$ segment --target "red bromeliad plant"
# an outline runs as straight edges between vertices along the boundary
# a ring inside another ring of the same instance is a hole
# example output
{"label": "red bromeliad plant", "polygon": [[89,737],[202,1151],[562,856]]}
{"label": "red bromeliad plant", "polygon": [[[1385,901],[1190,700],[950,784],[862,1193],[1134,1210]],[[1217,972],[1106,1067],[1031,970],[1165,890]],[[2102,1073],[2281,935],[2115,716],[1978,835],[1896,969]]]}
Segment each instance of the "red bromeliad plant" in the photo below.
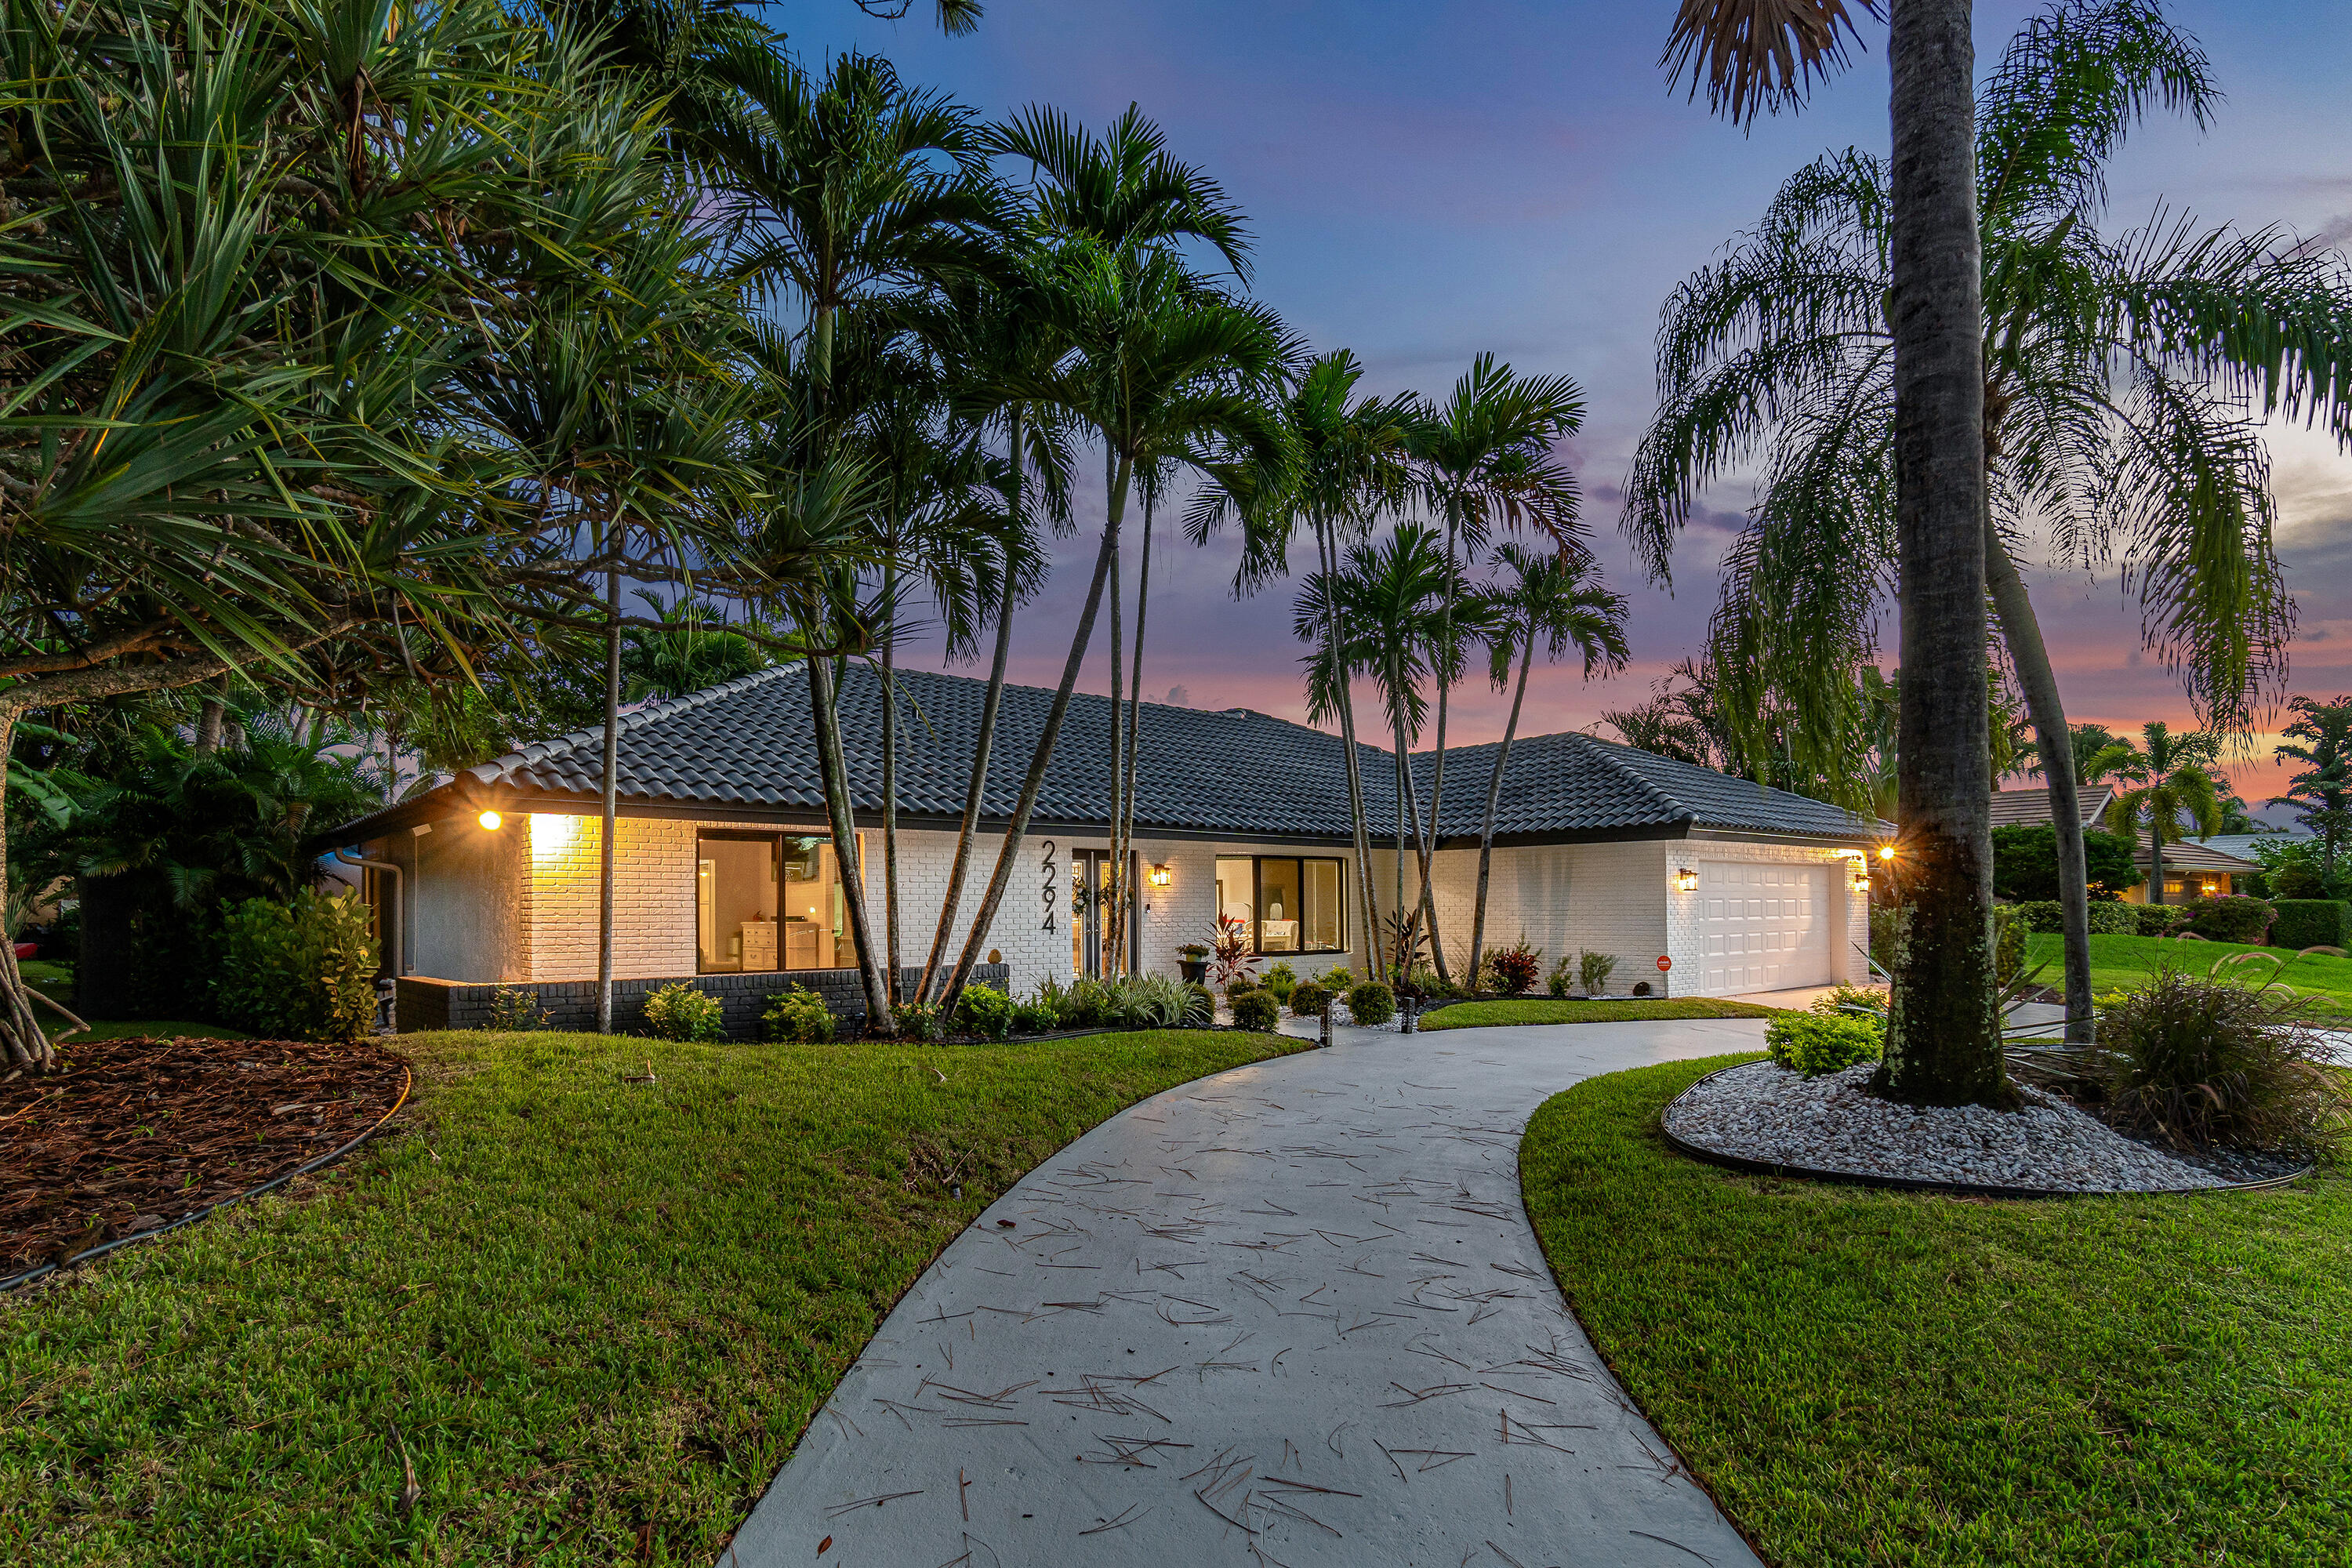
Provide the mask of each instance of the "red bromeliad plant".
{"label": "red bromeliad plant", "polygon": [[1486,975],[1492,988],[1509,995],[1520,995],[1532,989],[1541,975],[1541,952],[1522,941],[1512,948],[1496,950],[1487,955],[1484,965]]}
{"label": "red bromeliad plant", "polygon": [[1248,923],[1235,917],[1222,915],[1217,920],[1214,939],[1210,948],[1213,982],[1219,988],[1224,988],[1246,971],[1251,944]]}

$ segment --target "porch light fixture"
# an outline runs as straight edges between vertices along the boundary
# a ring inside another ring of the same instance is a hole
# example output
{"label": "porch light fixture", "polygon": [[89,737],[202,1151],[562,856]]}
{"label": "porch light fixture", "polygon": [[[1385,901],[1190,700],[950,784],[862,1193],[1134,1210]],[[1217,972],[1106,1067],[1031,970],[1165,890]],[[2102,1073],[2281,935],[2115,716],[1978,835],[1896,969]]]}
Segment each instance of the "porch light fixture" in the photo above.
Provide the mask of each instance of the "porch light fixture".
{"label": "porch light fixture", "polygon": [[1891,861],[1895,859],[1897,852],[1895,847],[1891,843],[1886,843],[1879,846],[1877,851],[1878,858],[1884,861]]}
{"label": "porch light fixture", "polygon": [[480,827],[487,831],[496,832],[502,826],[503,819],[500,813],[493,809],[485,809],[478,814],[477,820]]}
{"label": "porch light fixture", "polygon": [[1163,889],[1170,886],[1172,879],[1170,867],[1163,862],[1152,864],[1150,868],[1148,879],[1150,885],[1158,889]]}
{"label": "porch light fixture", "polygon": [[1856,860],[1852,867],[1851,889],[1857,893],[1866,892],[1871,886],[1866,860]]}
{"label": "porch light fixture", "polygon": [[1678,869],[1675,879],[1676,888],[1680,890],[1685,892],[1695,891],[1698,886],[1698,874],[1692,868],[1685,867]]}

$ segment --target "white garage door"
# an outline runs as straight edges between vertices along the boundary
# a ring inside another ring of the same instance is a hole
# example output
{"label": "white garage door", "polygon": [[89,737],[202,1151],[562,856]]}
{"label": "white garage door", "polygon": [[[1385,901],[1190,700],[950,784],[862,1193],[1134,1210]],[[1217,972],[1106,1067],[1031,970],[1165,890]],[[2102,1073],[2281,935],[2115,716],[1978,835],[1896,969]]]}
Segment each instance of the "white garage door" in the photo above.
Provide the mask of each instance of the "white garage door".
{"label": "white garage door", "polygon": [[1697,897],[1701,994],[1718,995],[1825,984],[1831,981],[1832,956],[1828,866],[1744,862],[1700,862]]}

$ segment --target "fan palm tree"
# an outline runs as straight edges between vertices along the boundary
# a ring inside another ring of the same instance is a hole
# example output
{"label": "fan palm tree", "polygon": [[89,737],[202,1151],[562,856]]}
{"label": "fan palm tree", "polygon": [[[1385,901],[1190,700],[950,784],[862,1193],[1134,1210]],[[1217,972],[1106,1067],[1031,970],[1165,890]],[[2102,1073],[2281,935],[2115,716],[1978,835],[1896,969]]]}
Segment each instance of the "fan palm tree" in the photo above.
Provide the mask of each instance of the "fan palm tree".
{"label": "fan palm tree", "polygon": [[[1559,442],[1580,428],[1583,407],[1581,390],[1567,376],[1523,378],[1488,354],[1480,354],[1446,400],[1416,425],[1412,446],[1423,477],[1424,504],[1444,521],[1446,560],[1455,572],[1486,545],[1496,527],[1534,530],[1581,563],[1591,558],[1580,518],[1580,498],[1573,475],[1551,456]],[[1423,909],[1433,963],[1441,978],[1450,978],[1431,890],[1432,863],[1442,806],[1450,679],[1441,679],[1436,690],[1434,751],[1427,829],[1419,835]],[[1442,641],[1453,637],[1451,604],[1443,612]]]}
{"label": "fan palm tree", "polygon": [[2306,697],[2291,698],[2288,707],[2296,718],[2281,731],[2284,739],[2273,749],[2276,760],[2303,763],[2303,769],[2291,778],[2286,788],[2269,804],[2296,806],[2296,819],[2320,841],[2325,877],[2329,887],[2335,886],[2339,854],[2352,833],[2352,697],[2340,696],[2326,703]]}
{"label": "fan palm tree", "polygon": [[2132,748],[2114,771],[2127,784],[2112,799],[2106,813],[2109,828],[2128,839],[2137,839],[2140,822],[2146,821],[2151,858],[2148,900],[2160,905],[2165,901],[2163,849],[2168,833],[2176,837],[2211,834],[2221,829],[2221,794],[2210,768],[2218,751],[2218,736],[2201,731],[2175,736],[2162,721],[2143,725],[2143,744]]}
{"label": "fan palm tree", "polygon": [[[2204,122],[2216,100],[2204,56],[2154,7],[2134,0],[2084,0],[2053,6],[2020,33],[1982,94],[1977,162],[1982,209],[1984,444],[1992,474],[1981,531],[1997,616],[2032,716],[2061,842],[2071,1034],[2089,1037],[2087,914],[2070,731],[2015,559],[2021,519],[2052,518],[2060,552],[2094,563],[2119,553],[2141,584],[2144,636],[2185,675],[2208,723],[2236,728],[2273,684],[2292,616],[2270,543],[2271,501],[2257,416],[2272,407],[2325,416],[2339,433],[2347,290],[2343,262],[2271,232],[2200,231],[2163,213],[2119,242],[2099,237],[2104,164],[2154,100]],[[1693,490],[1726,465],[1761,453],[1767,472],[1748,533],[1735,551],[1716,644],[1740,656],[1719,661],[1802,700],[1807,750],[1833,757],[1844,722],[1827,689],[1869,644],[1862,627],[1896,557],[1895,331],[1881,309],[1889,279],[1891,170],[1854,153],[1822,159],[1787,184],[1761,226],[1721,264],[1694,278],[1668,306],[1660,362],[1667,407],[1636,466],[1627,521],[1655,564]]]}
{"label": "fan palm tree", "polygon": [[1485,592],[1486,612],[1480,617],[1489,655],[1489,676],[1497,689],[1513,687],[1513,702],[1489,778],[1482,817],[1478,872],[1467,975],[1480,974],[1493,840],[1503,781],[1523,707],[1537,645],[1541,641],[1548,659],[1557,659],[1572,646],[1581,655],[1584,677],[1623,669],[1630,657],[1624,636],[1625,599],[1601,586],[1591,563],[1563,551],[1532,549],[1510,540],[1496,547],[1496,559],[1508,575]]}

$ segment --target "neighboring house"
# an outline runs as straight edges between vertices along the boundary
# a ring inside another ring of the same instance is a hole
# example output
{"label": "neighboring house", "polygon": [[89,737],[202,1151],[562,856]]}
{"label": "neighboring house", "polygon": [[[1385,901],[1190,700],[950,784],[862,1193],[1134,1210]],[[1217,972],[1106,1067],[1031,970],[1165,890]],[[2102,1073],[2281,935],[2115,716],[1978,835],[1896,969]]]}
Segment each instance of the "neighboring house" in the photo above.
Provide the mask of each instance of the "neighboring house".
{"label": "neighboring house", "polygon": [[[2235,891],[2237,878],[2261,874],[2263,867],[2248,856],[2229,851],[2235,840],[2218,836],[2209,840],[2167,838],[2164,848],[2166,901],[2176,902],[2199,897],[2229,896]],[[2036,787],[1994,791],[1991,801],[1991,825],[1995,827],[2049,823],[2052,819],[2047,789]],[[2104,826],[2104,817],[2117,791],[2111,784],[2081,785],[2079,798],[2084,826]],[[2145,879],[2151,869],[2152,858],[2146,834],[2140,834],[2133,859]],[[2123,902],[2148,902],[2149,891],[2146,880],[2121,895]]]}
{"label": "neighboring house", "polygon": [[[1835,807],[1577,732],[1517,741],[1501,794],[1486,927],[1490,947],[1527,940],[1552,960],[1588,947],[1617,957],[1616,991],[1643,980],[1668,994],[1721,994],[1863,979],[1867,936],[1866,852],[1886,828]],[[624,715],[618,741],[614,957],[624,1024],[653,984],[683,977],[721,994],[738,1030],[787,982],[808,984],[845,1014],[863,1009],[816,767],[804,669],[794,664]],[[367,883],[399,973],[404,1026],[477,1021],[493,984],[534,987],[567,1025],[593,1005],[599,917],[601,729],[526,747],[349,826],[339,836],[375,865]],[[1283,960],[1302,974],[1363,963],[1342,744],[1337,737],[1244,709],[1208,711],[1143,704],[1129,947],[1110,964],[1173,974],[1183,944],[1209,942],[1220,913],[1246,921],[1258,969]],[[988,978],[1018,991],[1100,970],[1109,839],[1108,700],[1075,697],[1017,869],[991,929]],[[901,672],[899,792],[900,956],[911,979],[928,952],[954,849],[985,682],[962,677]],[[1479,824],[1496,746],[1450,752],[1435,900],[1450,962],[1464,962],[1471,928]],[[1008,686],[950,960],[981,900],[1053,693]],[[847,667],[840,701],[867,906],[877,944],[883,929],[878,678]],[[1393,908],[1396,805],[1391,756],[1368,745],[1360,749],[1376,845],[1373,887],[1384,916]],[[1420,800],[1428,799],[1433,755],[1412,757]]]}

